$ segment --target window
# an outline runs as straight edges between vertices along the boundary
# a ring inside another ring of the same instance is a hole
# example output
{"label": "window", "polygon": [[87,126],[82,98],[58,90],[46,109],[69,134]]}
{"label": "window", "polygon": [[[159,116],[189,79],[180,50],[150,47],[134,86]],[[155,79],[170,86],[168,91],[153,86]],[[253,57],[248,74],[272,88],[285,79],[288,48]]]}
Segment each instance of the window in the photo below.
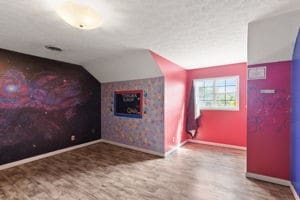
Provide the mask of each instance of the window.
{"label": "window", "polygon": [[196,104],[195,108],[199,108],[201,110],[205,109],[206,110],[239,110],[239,76],[232,76],[230,77],[220,77],[216,78],[202,79],[194,80],[193,85],[194,83],[195,97],[195,104]]}

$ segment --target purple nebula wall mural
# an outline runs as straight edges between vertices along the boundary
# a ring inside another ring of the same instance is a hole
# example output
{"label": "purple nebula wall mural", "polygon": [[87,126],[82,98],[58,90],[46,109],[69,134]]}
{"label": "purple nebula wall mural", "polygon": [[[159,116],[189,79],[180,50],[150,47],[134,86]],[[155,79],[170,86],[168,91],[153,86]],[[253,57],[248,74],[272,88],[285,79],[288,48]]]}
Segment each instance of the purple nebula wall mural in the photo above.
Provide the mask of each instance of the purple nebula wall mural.
{"label": "purple nebula wall mural", "polygon": [[0,50],[0,164],[3,164],[40,154],[49,152],[100,138],[100,83],[83,68],[80,66],[26,55],[4,50]]}

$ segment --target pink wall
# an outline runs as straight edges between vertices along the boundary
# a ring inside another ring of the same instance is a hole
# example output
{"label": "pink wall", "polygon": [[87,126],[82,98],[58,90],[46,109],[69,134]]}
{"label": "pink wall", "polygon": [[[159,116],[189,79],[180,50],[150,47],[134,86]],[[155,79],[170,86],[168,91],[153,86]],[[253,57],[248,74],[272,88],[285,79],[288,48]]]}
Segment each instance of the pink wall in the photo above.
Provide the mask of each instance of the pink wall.
{"label": "pink wall", "polygon": [[196,69],[187,71],[187,78],[188,82],[187,85],[189,93],[192,83],[193,79],[197,79],[219,77],[226,76],[239,75],[240,79],[240,111],[231,111],[209,110],[201,110],[201,118],[199,132],[195,139],[209,142],[213,142],[233,145],[242,146],[246,146],[246,119],[247,115],[246,106],[246,71],[247,67],[246,63],[241,63],[239,64],[235,64],[213,67]]}
{"label": "pink wall", "polygon": [[186,70],[179,66],[153,52],[151,52],[154,59],[160,68],[164,76],[164,132],[165,138],[164,147],[165,153],[187,139],[187,135],[185,131],[185,127],[186,105],[185,101],[186,99],[186,79],[187,77]]}
{"label": "pink wall", "polygon": [[[258,65],[260,66],[267,66],[267,80],[248,80],[248,116],[247,139],[247,171],[249,172],[290,180],[290,117],[291,95],[290,74],[291,62],[288,61],[282,62],[263,64]],[[261,94],[260,89],[275,89],[275,94]],[[255,67],[257,65],[249,66],[250,67]]]}

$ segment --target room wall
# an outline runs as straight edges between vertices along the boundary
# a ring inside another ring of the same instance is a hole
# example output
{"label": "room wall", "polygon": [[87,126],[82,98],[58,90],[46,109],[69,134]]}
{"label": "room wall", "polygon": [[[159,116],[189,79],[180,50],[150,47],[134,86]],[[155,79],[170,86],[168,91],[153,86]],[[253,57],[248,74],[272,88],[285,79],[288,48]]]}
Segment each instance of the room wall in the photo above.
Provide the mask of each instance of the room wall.
{"label": "room wall", "polygon": [[291,146],[292,144],[291,153],[291,162],[291,179],[296,191],[300,194],[300,89],[299,91],[300,83],[300,33],[299,31],[297,38],[295,46],[294,55],[293,53],[292,72],[292,125]]}
{"label": "room wall", "polygon": [[[127,81],[104,83],[101,84],[101,122],[102,126],[101,128],[102,138],[107,140],[141,148],[161,153],[164,153],[164,117],[163,119],[164,111],[164,81],[163,77],[153,78]],[[143,106],[144,112],[141,119],[116,116],[114,114],[114,91],[123,91],[126,90],[144,90]]]}
{"label": "room wall", "polygon": [[[247,171],[253,172],[259,174],[290,180],[291,171],[290,166],[291,157],[290,124],[284,125],[290,121],[290,114],[287,114],[276,108],[282,106],[284,110],[290,105],[290,99],[286,99],[291,95],[289,85],[291,81],[290,71],[292,56],[300,22],[300,9],[293,11],[251,22],[248,27],[248,64],[252,67],[256,65],[268,66],[267,76],[267,80],[261,81],[249,81],[248,92],[250,86],[259,88],[264,87],[269,87],[274,88],[280,92],[273,95],[265,95],[265,98],[260,94],[255,98],[262,99],[275,107],[271,109],[267,106],[263,106],[264,110],[269,112],[270,117],[262,118],[267,113],[263,113],[254,120],[255,113],[248,113],[248,148]],[[253,96],[248,96],[248,102],[252,104],[253,108],[248,107],[248,112],[257,106],[259,102],[255,104]],[[277,123],[272,127],[270,126],[274,123],[274,119]],[[260,128],[255,132],[255,127]],[[277,100],[278,104],[274,104]],[[282,105],[284,102],[285,106]]]}
{"label": "room wall", "polygon": [[206,110],[201,110],[200,126],[198,130],[199,132],[195,140],[198,140],[225,144],[241,146],[246,147],[246,119],[247,115],[246,102],[246,63],[240,63],[238,64],[234,64],[214,67],[204,68],[195,69],[187,71],[187,87],[190,88],[192,87],[192,81],[195,79],[211,78],[216,77],[229,76],[238,75],[240,78],[239,82],[240,82],[239,90],[240,94],[239,99],[240,103],[240,107],[239,111]]}
{"label": "room wall", "polygon": [[[247,139],[248,143],[247,152],[247,170],[248,172],[290,180],[290,118],[291,96],[290,71],[291,63],[289,60],[284,62],[269,63],[247,66],[250,68],[260,66],[267,66],[266,79],[256,80],[248,80],[248,116]],[[259,91],[263,89],[275,89],[275,94],[263,94]]]}
{"label": "room wall", "polygon": [[186,123],[185,117],[186,115],[186,80],[187,76],[186,72],[183,68],[176,64],[172,62],[153,52],[151,52],[154,59],[162,72],[164,76],[164,151],[166,152],[174,148],[187,139],[187,135],[185,131]]}
{"label": "room wall", "polygon": [[251,65],[263,63],[269,63],[281,61],[291,60],[293,52],[294,46],[298,31],[300,22],[300,10],[297,10],[290,12],[257,20],[249,23],[248,28],[248,64]]}
{"label": "room wall", "polygon": [[0,164],[3,164],[71,146],[98,139],[101,137],[100,132],[100,83],[88,73],[85,69],[80,66],[36,57],[9,51],[0,49],[0,54],[0,153]]}

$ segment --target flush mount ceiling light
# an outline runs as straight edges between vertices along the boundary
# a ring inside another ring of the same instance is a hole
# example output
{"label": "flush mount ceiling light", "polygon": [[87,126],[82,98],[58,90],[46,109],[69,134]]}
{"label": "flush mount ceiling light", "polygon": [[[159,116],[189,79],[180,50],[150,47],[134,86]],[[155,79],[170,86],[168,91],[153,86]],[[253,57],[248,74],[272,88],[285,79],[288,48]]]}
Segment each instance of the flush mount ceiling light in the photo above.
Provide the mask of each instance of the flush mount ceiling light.
{"label": "flush mount ceiling light", "polygon": [[101,17],[97,11],[90,7],[89,6],[78,3],[77,2],[67,1],[58,6],[56,9],[57,14],[66,22],[74,27],[81,29],[94,29],[100,26],[102,21]]}

